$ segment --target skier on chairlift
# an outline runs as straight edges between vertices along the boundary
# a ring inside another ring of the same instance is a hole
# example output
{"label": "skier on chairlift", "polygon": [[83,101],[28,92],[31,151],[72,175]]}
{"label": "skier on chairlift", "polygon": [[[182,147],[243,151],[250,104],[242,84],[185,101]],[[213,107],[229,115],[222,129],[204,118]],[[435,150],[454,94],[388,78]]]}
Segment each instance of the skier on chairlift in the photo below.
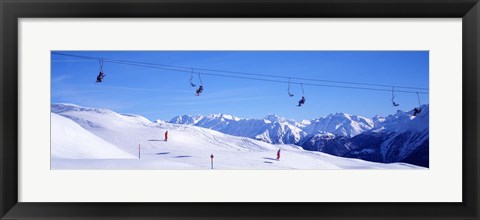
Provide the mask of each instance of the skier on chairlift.
{"label": "skier on chairlift", "polygon": [[299,107],[304,104],[305,104],[305,98],[303,95],[301,99],[298,103],[299,103],[298,106]]}
{"label": "skier on chairlift", "polygon": [[199,96],[203,91],[203,87],[201,84],[198,89],[196,91],[196,96]]}
{"label": "skier on chairlift", "polygon": [[421,109],[419,108],[414,108],[413,116],[417,116],[421,111]]}
{"label": "skier on chairlift", "polygon": [[103,79],[105,76],[105,74],[104,73],[100,71],[98,76],[97,77],[96,83],[97,81],[97,83],[101,83]]}
{"label": "skier on chairlift", "polygon": [[419,94],[417,91],[416,93],[418,100],[418,106],[420,107],[415,107],[414,109],[413,116],[417,116],[421,111],[421,104]]}

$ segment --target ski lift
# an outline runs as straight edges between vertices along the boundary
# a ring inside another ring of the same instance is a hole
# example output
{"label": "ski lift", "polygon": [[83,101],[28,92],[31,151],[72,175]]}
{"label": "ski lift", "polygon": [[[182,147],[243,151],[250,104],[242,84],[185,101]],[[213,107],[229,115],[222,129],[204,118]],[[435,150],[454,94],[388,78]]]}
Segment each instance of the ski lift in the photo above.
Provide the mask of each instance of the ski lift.
{"label": "ski lift", "polygon": [[302,97],[299,101],[298,103],[298,107],[301,107],[304,103],[305,105],[305,99],[306,101],[305,96],[303,85],[303,83],[299,84],[301,85],[302,91]]}
{"label": "ski lift", "polygon": [[199,87],[196,91],[196,96],[199,96],[203,91],[203,83],[201,79],[200,73],[198,73],[198,77],[200,82],[200,86]]}
{"label": "ski lift", "polygon": [[416,92],[418,100],[418,103],[419,107],[414,108],[413,116],[417,116],[420,112],[421,114],[421,104],[418,92]]}
{"label": "ski lift", "polygon": [[392,88],[392,105],[395,107],[399,106],[399,104],[395,102],[394,98],[395,100],[394,89],[394,85]]}
{"label": "ski lift", "polygon": [[103,79],[106,75],[103,72],[103,59],[101,59],[99,60],[100,70],[96,80],[97,83],[101,83]]}
{"label": "ski lift", "polygon": [[196,85],[192,82],[194,77],[193,76],[193,67],[191,70],[190,83],[191,87],[195,87]]}
{"label": "ski lift", "polygon": [[288,89],[288,94],[291,98],[292,97],[294,96],[295,95],[290,92],[290,78],[289,76]]}

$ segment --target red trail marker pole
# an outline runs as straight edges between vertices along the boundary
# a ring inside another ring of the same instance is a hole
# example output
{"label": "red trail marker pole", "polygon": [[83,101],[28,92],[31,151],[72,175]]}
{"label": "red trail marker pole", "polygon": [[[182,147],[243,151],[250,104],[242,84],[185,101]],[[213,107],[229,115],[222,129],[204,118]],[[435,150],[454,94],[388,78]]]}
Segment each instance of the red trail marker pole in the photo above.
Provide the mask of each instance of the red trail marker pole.
{"label": "red trail marker pole", "polygon": [[214,155],[212,154],[210,155],[211,161],[211,169],[214,169],[213,165],[213,161]]}

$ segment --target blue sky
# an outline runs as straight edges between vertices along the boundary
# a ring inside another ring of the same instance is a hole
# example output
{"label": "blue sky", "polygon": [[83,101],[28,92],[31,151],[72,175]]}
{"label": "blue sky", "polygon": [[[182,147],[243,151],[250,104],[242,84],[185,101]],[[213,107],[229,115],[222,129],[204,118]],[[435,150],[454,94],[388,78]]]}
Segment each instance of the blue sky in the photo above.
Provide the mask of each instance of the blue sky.
{"label": "blue sky", "polygon": [[[396,101],[401,105],[397,107],[392,107],[390,91],[376,91],[304,85],[306,104],[300,108],[296,106],[303,93],[300,85],[291,84],[291,91],[295,97],[289,97],[287,91],[288,84],[273,82],[231,78],[208,75],[201,75],[205,92],[200,96],[195,96],[195,89],[189,85],[190,73],[114,63],[104,62],[103,70],[107,75],[102,83],[95,83],[99,68],[99,61],[52,54],[51,59],[51,103],[71,103],[83,106],[110,109],[117,112],[142,115],[151,120],[169,120],[177,115],[206,115],[216,113],[230,114],[243,118],[262,118],[266,115],[272,113],[297,121],[316,118],[339,112],[370,117],[377,115],[387,116],[399,110],[410,110],[418,105],[417,95],[413,93],[396,93]],[[403,86],[429,88],[429,51],[52,51],[75,55],[147,63],[220,70],[280,76]],[[291,82],[360,87],[358,85],[337,84],[322,82],[293,80]],[[421,104],[429,103],[428,94],[420,94]],[[256,78],[279,80],[289,80],[254,76]],[[198,75],[194,74],[194,83],[199,84]],[[216,73],[215,74],[242,76],[229,73]],[[368,87],[391,90],[390,87]],[[408,91],[428,92],[428,90],[412,90]]]}

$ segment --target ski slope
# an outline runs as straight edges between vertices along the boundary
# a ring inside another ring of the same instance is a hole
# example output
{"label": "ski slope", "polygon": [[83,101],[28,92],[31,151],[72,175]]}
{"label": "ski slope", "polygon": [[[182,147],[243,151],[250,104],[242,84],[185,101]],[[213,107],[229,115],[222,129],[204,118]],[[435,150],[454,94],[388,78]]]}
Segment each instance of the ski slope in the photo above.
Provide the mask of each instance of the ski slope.
{"label": "ski slope", "polygon": [[84,159],[98,159],[121,158],[135,158],[133,155],[119,149],[113,145],[84,129],[79,125],[67,118],[55,114],[51,114],[52,125],[51,130],[52,140],[52,145],[51,154],[52,158]]}
{"label": "ski slope", "polygon": [[[52,169],[197,169],[211,169],[210,154],[214,155],[214,169],[424,169],[424,168],[402,163],[383,164],[354,159],[338,157],[318,152],[307,151],[295,145],[274,145],[249,138],[228,135],[212,130],[191,125],[174,124],[163,122],[154,123],[141,116],[120,114],[104,109],[87,108],[69,104],[53,104],[51,116],[52,130],[52,142],[51,151]],[[278,149],[281,149],[281,158],[277,162],[276,155]],[[168,141],[164,141],[164,133],[169,130]]]}

